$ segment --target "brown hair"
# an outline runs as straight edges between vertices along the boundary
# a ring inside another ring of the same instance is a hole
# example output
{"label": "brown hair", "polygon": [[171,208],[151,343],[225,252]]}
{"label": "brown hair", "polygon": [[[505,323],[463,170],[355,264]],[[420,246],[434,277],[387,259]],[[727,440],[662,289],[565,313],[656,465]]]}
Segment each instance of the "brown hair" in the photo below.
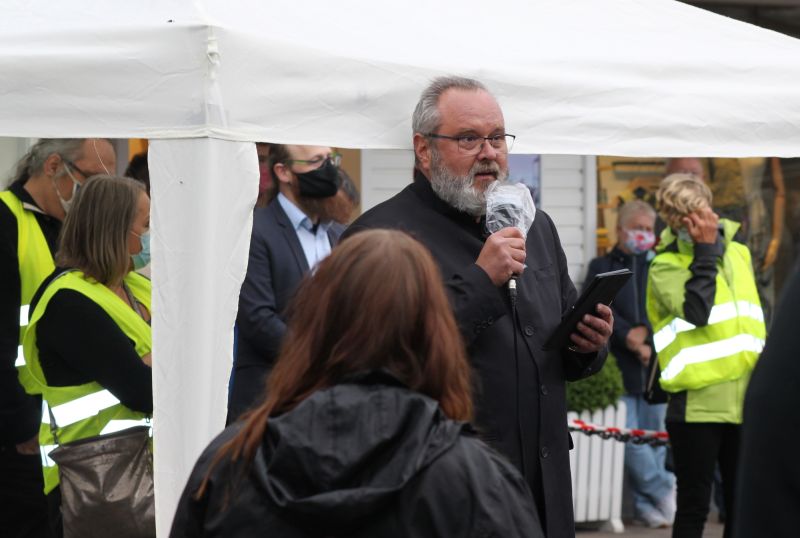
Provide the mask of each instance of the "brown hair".
{"label": "brown hair", "polygon": [[128,235],[132,228],[140,196],[145,193],[144,185],[137,180],[117,176],[97,175],[86,180],[76,195],[75,201],[65,218],[60,237],[60,247],[56,257],[57,266],[79,269],[86,275],[105,285],[114,285],[119,283],[130,268],[131,259],[128,250]]}
{"label": "brown hair", "polygon": [[656,201],[659,214],[669,227],[676,230],[682,226],[682,219],[691,213],[703,207],[710,207],[712,203],[712,194],[708,186],[699,178],[692,174],[676,173],[670,175],[663,179],[656,194]]}
{"label": "brown hair", "polygon": [[284,144],[271,144],[268,159],[268,164],[270,173],[272,176],[272,183],[271,188],[267,191],[265,200],[267,204],[276,198],[279,192],[280,186],[280,182],[275,171],[275,165],[280,164],[287,164],[291,158],[287,146]]}
{"label": "brown hair", "polygon": [[279,357],[267,383],[265,400],[256,408],[243,416],[244,424],[238,434],[219,449],[195,497],[203,497],[213,467],[228,456],[233,462],[242,457],[249,465],[263,439],[269,418],[289,411],[318,390],[335,385],[354,373],[380,369],[388,370],[410,389],[437,400],[444,414],[454,420],[467,421],[472,418],[471,378],[464,346],[436,264],[424,246],[405,233],[386,230],[373,230],[360,233],[344,241],[319,265],[315,275],[303,282],[290,309],[288,328]]}

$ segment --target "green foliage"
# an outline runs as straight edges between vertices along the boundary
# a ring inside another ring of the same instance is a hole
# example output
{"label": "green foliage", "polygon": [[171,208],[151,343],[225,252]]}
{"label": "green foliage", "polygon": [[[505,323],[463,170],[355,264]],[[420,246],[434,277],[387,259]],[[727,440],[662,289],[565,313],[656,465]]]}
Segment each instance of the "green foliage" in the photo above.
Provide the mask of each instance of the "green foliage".
{"label": "green foliage", "polygon": [[587,410],[592,411],[605,408],[610,405],[616,405],[618,400],[624,393],[624,389],[621,372],[613,355],[609,354],[604,366],[598,373],[587,378],[574,382],[567,383],[566,392],[567,407],[569,411],[581,412]]}

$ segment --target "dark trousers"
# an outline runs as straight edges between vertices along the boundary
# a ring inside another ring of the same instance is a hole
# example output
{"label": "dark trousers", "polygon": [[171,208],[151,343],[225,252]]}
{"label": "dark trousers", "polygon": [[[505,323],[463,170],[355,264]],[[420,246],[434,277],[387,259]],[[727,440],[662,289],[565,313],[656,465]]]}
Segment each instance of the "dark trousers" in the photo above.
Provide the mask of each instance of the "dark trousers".
{"label": "dark trousers", "polygon": [[54,488],[51,492],[47,494],[47,500],[49,515],[50,528],[52,538],[63,538],[63,519],[61,511],[61,501],[60,486]]}
{"label": "dark trousers", "polygon": [[677,480],[677,510],[672,533],[672,538],[702,538],[703,530],[709,509],[715,468],[718,463],[722,479],[726,519],[723,537],[730,538],[733,532],[735,516],[732,503],[735,498],[736,470],[739,451],[741,426],[736,424],[718,423],[697,423],[667,422],[667,428],[673,453],[675,472]]}
{"label": "dark trousers", "polygon": [[15,445],[1,445],[0,450],[0,535],[6,538],[49,538],[48,515],[47,503],[43,490],[43,480],[40,454],[22,455],[17,452]]}

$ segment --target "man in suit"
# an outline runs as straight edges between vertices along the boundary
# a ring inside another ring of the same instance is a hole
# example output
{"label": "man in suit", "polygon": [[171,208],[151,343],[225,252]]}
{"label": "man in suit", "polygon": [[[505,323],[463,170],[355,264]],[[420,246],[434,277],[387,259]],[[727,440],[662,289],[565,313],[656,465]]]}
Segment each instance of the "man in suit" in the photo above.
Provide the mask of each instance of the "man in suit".
{"label": "man in suit", "polygon": [[[476,422],[485,440],[515,464],[530,485],[547,538],[574,537],[565,390],[565,382],[597,373],[606,358],[606,344],[613,323],[610,308],[599,304],[596,315],[586,315],[565,347],[545,351],[542,346],[578,297],[568,274],[566,259],[553,223],[547,214],[539,210],[526,238],[515,228],[505,228],[490,235],[485,232],[486,189],[494,182],[508,176],[507,155],[514,137],[506,132],[502,111],[493,96],[476,80],[444,76],[433,81],[420,98],[412,120],[416,166],[414,182],[396,196],[370,210],[352,224],[347,233],[370,228],[392,228],[406,230],[428,248],[439,265],[477,378]],[[516,301],[512,303],[507,282],[516,275]]]}
{"label": "man in suit", "polygon": [[343,226],[332,221],[339,184],[338,169],[341,157],[328,147],[291,145],[271,145],[269,160],[277,194],[266,207],[255,209],[254,214],[248,268],[240,293],[237,321],[238,338],[228,416],[230,423],[260,399],[264,393],[264,381],[278,354],[286,328],[284,314],[287,305],[303,277],[328,255],[343,231]]}

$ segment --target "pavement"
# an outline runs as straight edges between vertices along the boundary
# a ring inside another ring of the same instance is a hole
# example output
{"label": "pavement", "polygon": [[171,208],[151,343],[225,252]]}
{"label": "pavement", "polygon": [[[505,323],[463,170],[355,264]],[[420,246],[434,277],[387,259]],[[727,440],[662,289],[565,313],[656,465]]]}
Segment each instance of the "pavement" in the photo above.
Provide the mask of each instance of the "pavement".
{"label": "pavement", "polygon": [[[620,534],[597,530],[577,529],[577,538],[671,538],[671,528],[663,529],[650,529],[630,521],[624,521],[625,527],[625,531]],[[721,538],[723,535],[723,525],[717,522],[716,514],[710,514],[703,534],[703,538]]]}

